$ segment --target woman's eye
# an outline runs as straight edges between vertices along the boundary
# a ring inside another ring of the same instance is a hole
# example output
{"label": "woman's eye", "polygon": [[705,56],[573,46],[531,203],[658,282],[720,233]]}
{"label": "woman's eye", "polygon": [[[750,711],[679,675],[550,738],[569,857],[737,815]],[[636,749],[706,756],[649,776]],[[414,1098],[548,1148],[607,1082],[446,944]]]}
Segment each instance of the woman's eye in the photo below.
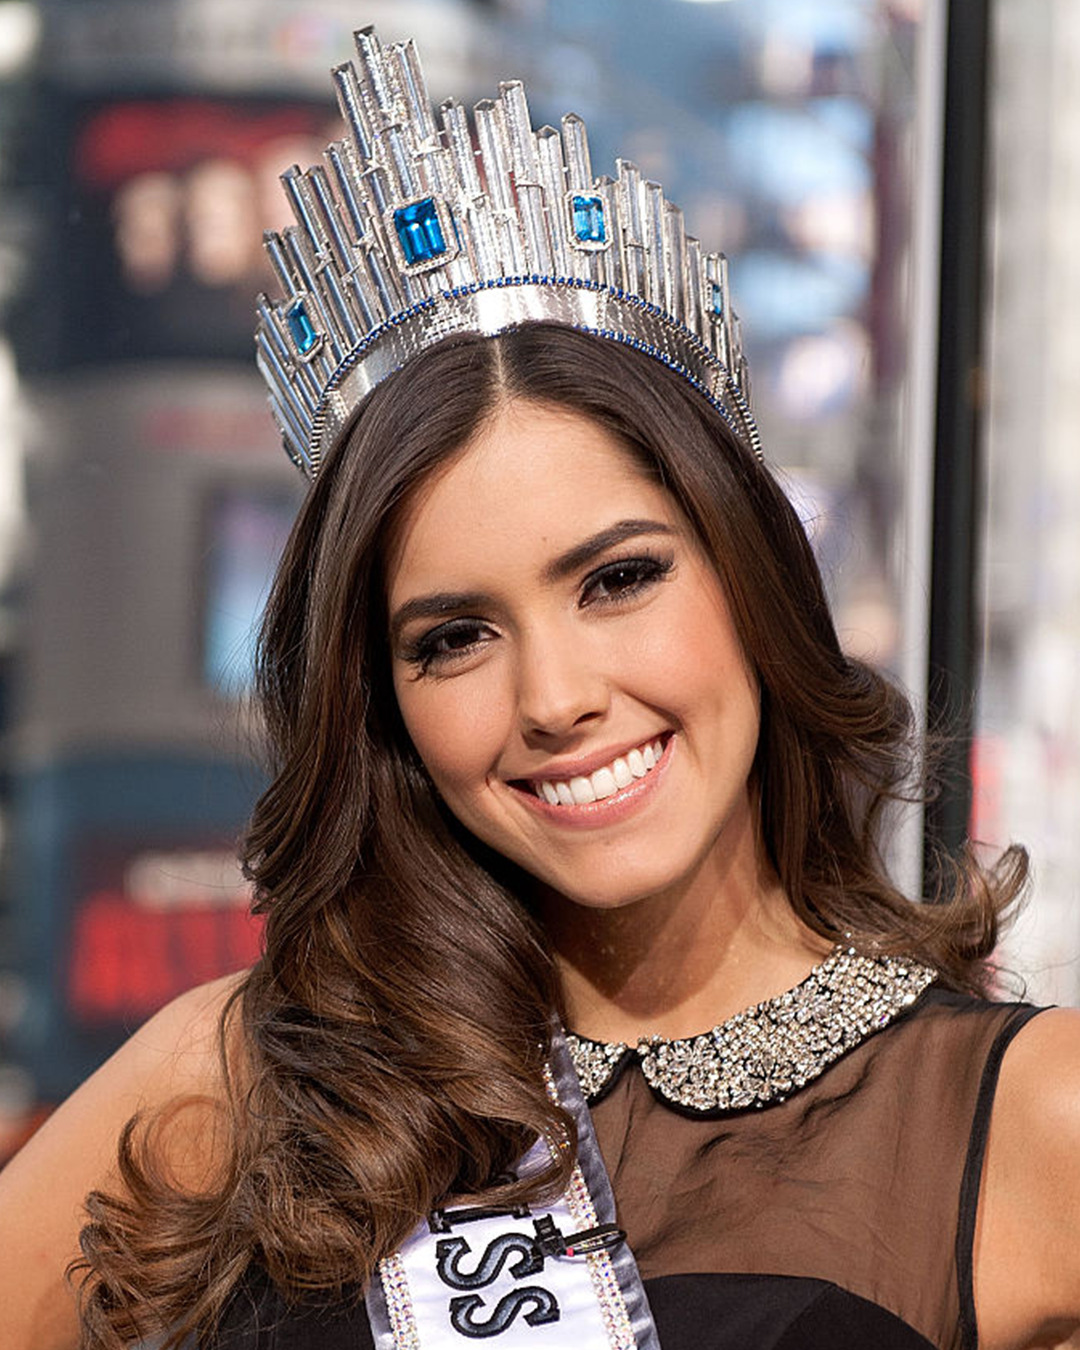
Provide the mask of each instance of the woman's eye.
{"label": "woman's eye", "polygon": [[443,624],[417,638],[404,652],[404,659],[424,673],[433,667],[470,653],[489,638],[489,631],[486,626],[474,620],[462,619]]}
{"label": "woman's eye", "polygon": [[582,591],[582,602],[586,604],[612,602],[628,599],[643,591],[669,573],[673,566],[673,559],[662,559],[647,556],[622,560],[607,564],[589,575],[586,579]]}

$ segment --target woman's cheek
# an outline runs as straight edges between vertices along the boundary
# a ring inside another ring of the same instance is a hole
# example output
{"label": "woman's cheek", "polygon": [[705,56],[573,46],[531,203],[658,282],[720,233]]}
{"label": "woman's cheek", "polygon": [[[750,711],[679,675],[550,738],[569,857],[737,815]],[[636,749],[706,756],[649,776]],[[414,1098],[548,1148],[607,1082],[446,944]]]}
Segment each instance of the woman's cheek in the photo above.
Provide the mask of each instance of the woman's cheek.
{"label": "woman's cheek", "polygon": [[439,681],[431,681],[425,689],[415,688],[399,692],[399,704],[407,730],[433,781],[452,807],[454,797],[468,796],[482,788],[505,742],[507,717],[496,681],[481,669]]}

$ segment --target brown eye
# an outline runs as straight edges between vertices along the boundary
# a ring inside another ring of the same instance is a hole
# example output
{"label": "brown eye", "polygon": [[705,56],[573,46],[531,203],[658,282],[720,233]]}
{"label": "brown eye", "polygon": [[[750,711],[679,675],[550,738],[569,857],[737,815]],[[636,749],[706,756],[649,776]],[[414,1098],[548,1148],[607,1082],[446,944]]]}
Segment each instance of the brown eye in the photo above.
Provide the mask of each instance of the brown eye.
{"label": "brown eye", "polygon": [[442,624],[419,637],[403,654],[403,659],[415,666],[423,673],[438,665],[451,662],[456,658],[469,654],[494,635],[486,624],[472,618],[461,618]]}
{"label": "brown eye", "polygon": [[605,565],[592,573],[586,578],[582,591],[582,604],[616,602],[637,595],[665,577],[673,568],[673,560],[646,556],[619,560]]}

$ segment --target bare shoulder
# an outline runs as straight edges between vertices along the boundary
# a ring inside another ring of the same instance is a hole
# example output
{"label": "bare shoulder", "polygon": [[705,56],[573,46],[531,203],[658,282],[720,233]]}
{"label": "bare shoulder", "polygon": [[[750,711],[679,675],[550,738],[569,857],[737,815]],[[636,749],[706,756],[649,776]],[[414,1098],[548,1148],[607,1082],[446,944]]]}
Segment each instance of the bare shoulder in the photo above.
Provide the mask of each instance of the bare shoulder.
{"label": "bare shoulder", "polygon": [[229,1001],[242,983],[246,973],[227,976],[188,991],[167,1005],[140,1028],[102,1068],[101,1073],[151,1097],[161,1092],[194,1091],[214,1092],[220,1083],[222,1016]]}
{"label": "bare shoulder", "polygon": [[1050,1009],[1031,1019],[1018,1033],[1005,1053],[991,1120],[980,1198],[975,1253],[975,1293],[980,1326],[980,1345],[987,1348],[1079,1344],[1070,1339],[1080,1333],[1080,1010]]}
{"label": "bare shoulder", "polygon": [[169,1160],[191,1185],[211,1167],[215,1136],[207,1112],[224,1099],[221,1028],[223,1013],[244,975],[233,975],[187,992],[151,1018],[55,1112],[0,1174],[0,1344],[13,1350],[65,1350],[78,1344],[74,1300],[64,1281],[66,1267],[78,1255],[78,1233],[84,1221],[83,1202],[93,1189],[115,1189],[117,1148],[125,1123],[137,1113],[151,1114],[185,1098],[204,1103],[204,1109],[191,1111],[176,1120]]}

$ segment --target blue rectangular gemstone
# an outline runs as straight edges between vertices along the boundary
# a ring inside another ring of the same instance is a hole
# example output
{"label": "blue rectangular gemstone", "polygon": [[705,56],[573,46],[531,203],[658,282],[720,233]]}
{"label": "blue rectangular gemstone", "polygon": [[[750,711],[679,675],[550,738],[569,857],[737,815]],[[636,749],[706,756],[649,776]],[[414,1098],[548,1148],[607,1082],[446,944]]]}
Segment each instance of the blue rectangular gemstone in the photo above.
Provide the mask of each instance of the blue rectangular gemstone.
{"label": "blue rectangular gemstone", "polygon": [[447,247],[434,199],[426,198],[394,210],[394,224],[407,263],[411,265],[432,260],[446,253]]}
{"label": "blue rectangular gemstone", "polygon": [[723,319],[725,311],[725,302],[723,288],[714,281],[711,288],[712,290],[712,312],[714,317],[718,319]]}
{"label": "blue rectangular gemstone", "polygon": [[318,336],[312,324],[303,301],[298,299],[290,305],[286,312],[286,319],[290,333],[299,352],[304,356],[313,349],[318,340]]}
{"label": "blue rectangular gemstone", "polygon": [[603,243],[607,240],[603,198],[596,196],[574,195],[571,200],[572,218],[572,227],[576,240],[583,243]]}

